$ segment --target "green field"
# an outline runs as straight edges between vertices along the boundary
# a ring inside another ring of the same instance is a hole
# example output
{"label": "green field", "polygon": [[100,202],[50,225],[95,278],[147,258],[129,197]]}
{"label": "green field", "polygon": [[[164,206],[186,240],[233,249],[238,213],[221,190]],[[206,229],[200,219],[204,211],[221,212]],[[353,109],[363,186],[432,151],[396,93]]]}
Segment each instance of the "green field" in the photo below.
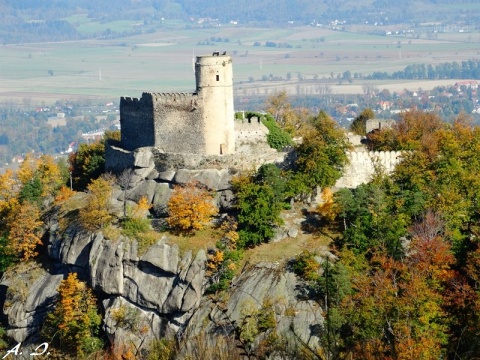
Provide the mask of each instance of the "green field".
{"label": "green field", "polygon": [[[302,86],[302,82],[297,82],[300,76],[304,81],[333,84],[337,75],[346,72],[367,74],[376,71],[394,72],[414,63],[436,63],[476,59],[480,57],[479,47],[480,33],[450,33],[438,34],[435,40],[413,37],[376,36],[311,27],[276,29],[265,29],[225,26],[216,28],[181,30],[169,30],[116,39],[0,46],[1,61],[0,74],[0,102],[21,102],[25,97],[37,101],[54,101],[60,98],[93,97],[117,99],[123,95],[138,97],[144,91],[167,92],[185,91],[190,92],[195,88],[192,61],[194,55],[210,54],[213,50],[226,51],[234,58],[234,81],[237,92],[252,92],[266,94],[279,87]],[[119,22],[103,24],[89,22],[87,17],[78,16],[69,20],[88,32],[103,31],[109,27],[116,30],[132,26],[132,22]],[[263,78],[281,77],[285,80],[289,72],[292,81],[259,81]],[[284,47],[265,47],[265,41],[281,43]],[[262,46],[254,46],[257,41]]]}

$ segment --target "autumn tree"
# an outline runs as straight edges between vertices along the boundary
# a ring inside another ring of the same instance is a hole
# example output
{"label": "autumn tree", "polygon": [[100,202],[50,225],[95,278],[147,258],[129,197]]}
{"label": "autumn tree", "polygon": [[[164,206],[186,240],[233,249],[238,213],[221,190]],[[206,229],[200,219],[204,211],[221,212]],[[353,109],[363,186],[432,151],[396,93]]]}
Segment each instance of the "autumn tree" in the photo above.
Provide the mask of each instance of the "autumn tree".
{"label": "autumn tree", "polygon": [[76,273],[70,273],[67,278],[62,281],[58,289],[59,297],[58,301],[53,312],[48,313],[43,331],[43,335],[56,345],[59,349],[78,356],[83,356],[100,349],[102,345],[101,340],[95,336],[98,334],[101,318],[97,311],[96,300],[86,283],[78,280]]}
{"label": "autumn tree", "polygon": [[212,217],[218,213],[218,208],[213,203],[213,197],[207,190],[195,182],[190,182],[184,185],[176,185],[167,204],[169,217],[167,218],[167,222],[170,227],[176,231],[183,233],[192,234],[199,230],[203,229],[205,225]]}
{"label": "autumn tree", "polygon": [[52,156],[44,155],[41,156],[37,165],[36,174],[39,178],[42,185],[42,196],[55,195],[61,186],[66,183],[65,175],[62,171],[61,167]]}
{"label": "autumn tree", "polygon": [[283,124],[285,123],[285,115],[291,113],[292,109],[291,105],[288,99],[287,91],[280,91],[268,97],[266,101],[265,107],[267,112],[271,114],[278,123]]}
{"label": "autumn tree", "polygon": [[20,186],[13,170],[7,169],[4,174],[0,174],[0,230],[5,230],[6,221],[12,209],[16,207],[19,203],[17,197]]}
{"label": "autumn tree", "polygon": [[59,189],[66,181],[59,165],[52,156],[43,155],[39,158],[34,158],[29,154],[21,165],[16,175],[20,185],[19,198],[20,202],[27,201],[40,203],[41,201],[49,196],[54,196]]}
{"label": "autumn tree", "polygon": [[291,136],[299,136],[305,126],[307,120],[311,115],[310,110],[303,108],[293,108],[290,102],[286,91],[280,91],[268,97],[265,103],[265,108],[267,113],[271,114],[277,125]]}
{"label": "autumn tree", "polygon": [[79,215],[79,219],[81,223],[87,230],[94,231],[100,230],[110,224],[113,218],[111,211],[111,197],[113,189],[112,185],[114,181],[106,176],[104,176],[92,181],[88,186],[87,199],[87,205],[80,209]]}
{"label": "autumn tree", "polygon": [[36,204],[27,201],[17,206],[11,213],[8,220],[8,248],[21,259],[26,261],[38,255],[36,248],[43,243],[40,238],[40,229],[43,223],[40,219],[40,210]]}
{"label": "autumn tree", "polygon": [[373,150],[395,151],[402,150],[408,150],[410,151],[417,150],[434,156],[437,150],[438,141],[437,136],[439,130],[443,129],[446,125],[442,120],[438,114],[431,112],[425,112],[411,108],[410,110],[402,113],[397,122],[393,124],[391,128],[385,128],[378,131],[373,134],[369,135],[369,144]]}

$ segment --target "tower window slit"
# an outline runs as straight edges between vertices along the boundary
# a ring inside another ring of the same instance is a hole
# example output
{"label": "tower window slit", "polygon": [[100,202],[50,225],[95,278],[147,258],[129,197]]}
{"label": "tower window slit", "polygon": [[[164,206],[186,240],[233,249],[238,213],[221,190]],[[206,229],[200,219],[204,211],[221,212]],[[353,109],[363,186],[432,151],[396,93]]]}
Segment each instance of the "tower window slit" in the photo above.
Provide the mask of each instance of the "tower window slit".
{"label": "tower window slit", "polygon": [[216,76],[216,81],[219,81],[219,77],[220,78],[218,74]]}

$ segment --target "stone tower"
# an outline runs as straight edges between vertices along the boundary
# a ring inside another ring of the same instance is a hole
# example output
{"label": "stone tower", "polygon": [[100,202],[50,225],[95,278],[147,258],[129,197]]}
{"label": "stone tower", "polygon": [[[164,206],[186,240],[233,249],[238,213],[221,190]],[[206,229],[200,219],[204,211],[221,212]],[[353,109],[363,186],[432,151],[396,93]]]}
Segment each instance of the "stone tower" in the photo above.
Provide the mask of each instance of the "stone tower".
{"label": "stone tower", "polygon": [[141,99],[126,97],[122,97],[120,103],[121,147],[126,150],[132,151],[141,147],[155,147],[166,153],[181,153],[211,155],[225,155],[235,153],[234,109],[233,104],[233,80],[232,61],[230,57],[224,54],[215,53],[207,56],[198,56],[195,63],[196,83],[196,91],[192,93],[143,93]]}
{"label": "stone tower", "polygon": [[198,56],[195,63],[196,85],[196,90],[203,102],[203,115],[205,128],[204,132],[207,154],[231,154],[235,152],[234,117],[233,92],[233,80],[232,61],[230,56],[214,53],[210,56]]}

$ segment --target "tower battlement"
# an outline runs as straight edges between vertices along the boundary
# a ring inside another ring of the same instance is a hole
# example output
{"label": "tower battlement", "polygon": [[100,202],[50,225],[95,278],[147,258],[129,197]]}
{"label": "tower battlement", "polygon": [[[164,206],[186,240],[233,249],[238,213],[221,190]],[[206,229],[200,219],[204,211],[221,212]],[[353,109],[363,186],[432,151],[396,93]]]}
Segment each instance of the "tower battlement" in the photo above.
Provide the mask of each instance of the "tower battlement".
{"label": "tower battlement", "polygon": [[127,150],[134,150],[140,147],[156,147],[165,152],[180,153],[190,153],[210,155],[220,155],[231,154],[235,152],[235,140],[233,98],[233,82],[232,61],[229,55],[215,53],[208,56],[197,56],[195,65],[196,93],[154,93],[144,92],[141,98],[122,97],[120,102],[121,146]]}

